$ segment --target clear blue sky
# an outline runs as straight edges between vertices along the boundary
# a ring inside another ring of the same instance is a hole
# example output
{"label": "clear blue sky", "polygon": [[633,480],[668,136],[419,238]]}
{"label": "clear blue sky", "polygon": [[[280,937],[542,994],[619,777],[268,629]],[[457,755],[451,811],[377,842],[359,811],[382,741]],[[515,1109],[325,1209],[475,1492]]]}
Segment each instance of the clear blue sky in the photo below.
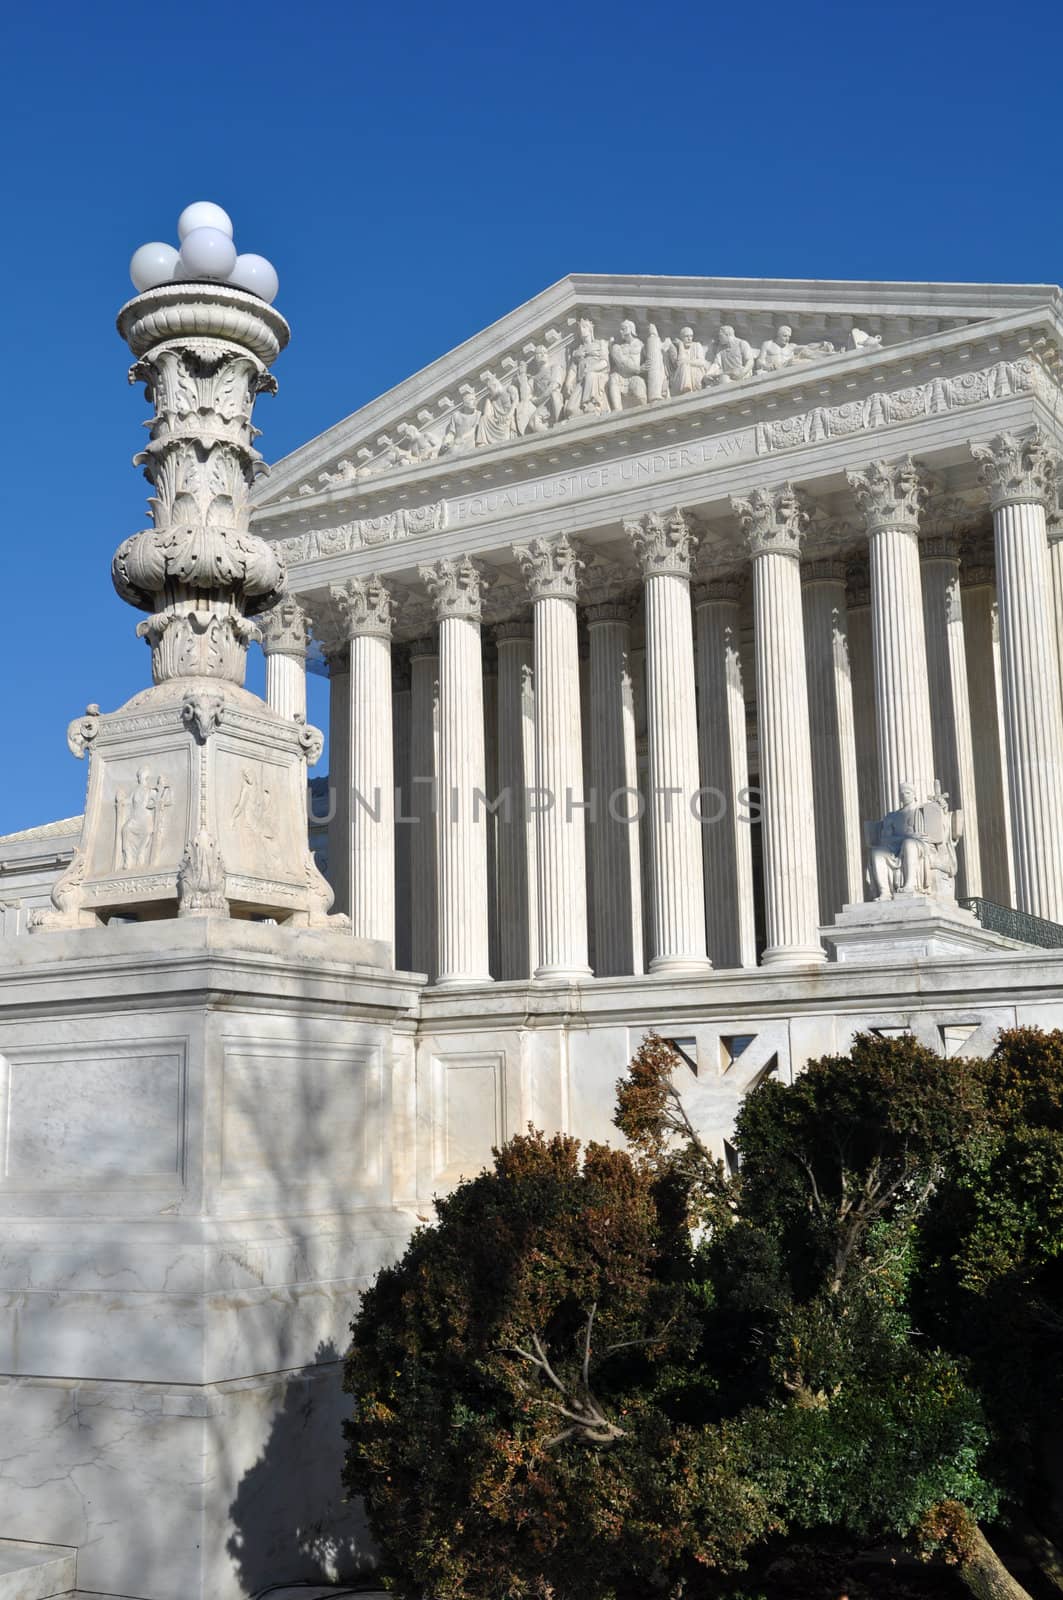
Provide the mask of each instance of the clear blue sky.
{"label": "clear blue sky", "polygon": [[149,651],[133,636],[138,615],[114,597],[108,572],[114,546],[145,523],[144,483],[130,465],[146,411],[112,320],[130,291],[126,261],[137,243],[174,236],[177,213],[190,199],[216,199],[235,216],[238,246],[274,260],[294,341],[277,366],[281,394],[258,405],[266,457],[275,459],[570,271],[925,280],[1059,281],[1063,266],[1059,76],[1063,34],[1060,0],[996,7],[952,1],[876,5],[603,1],[377,5],[261,0],[254,4],[11,6],[0,41],[6,235],[0,261],[5,328],[2,394],[5,728],[0,774],[0,833],[81,810],[86,770],[65,749],[65,724],[92,700],[112,710],[149,681]]}

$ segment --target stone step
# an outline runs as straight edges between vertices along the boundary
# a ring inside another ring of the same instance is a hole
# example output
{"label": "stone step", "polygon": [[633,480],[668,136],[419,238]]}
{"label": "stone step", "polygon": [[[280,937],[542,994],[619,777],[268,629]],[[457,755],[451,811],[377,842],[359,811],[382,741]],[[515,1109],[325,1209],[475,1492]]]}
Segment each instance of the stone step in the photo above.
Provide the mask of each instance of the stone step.
{"label": "stone step", "polygon": [[54,1597],[72,1594],[76,1585],[76,1550],[71,1547],[0,1539],[0,1600],[50,1600]]}

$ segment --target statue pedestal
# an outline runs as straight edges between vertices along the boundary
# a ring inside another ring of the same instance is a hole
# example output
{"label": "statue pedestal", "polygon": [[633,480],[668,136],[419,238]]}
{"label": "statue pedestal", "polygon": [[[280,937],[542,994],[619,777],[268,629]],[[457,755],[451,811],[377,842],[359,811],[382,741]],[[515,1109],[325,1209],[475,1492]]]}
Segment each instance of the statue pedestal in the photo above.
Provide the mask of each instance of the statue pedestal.
{"label": "statue pedestal", "polygon": [[0,1108],[6,1132],[0,1195],[4,1247],[0,1270],[0,1431],[5,1441],[4,1536],[77,1549],[77,1590],[147,1600],[239,1600],[277,1581],[348,1579],[363,1565],[368,1545],[357,1507],[341,1501],[341,1359],[360,1291],[402,1249],[414,1225],[413,1024],[419,988],[413,976],[386,970],[387,948],[342,934],[206,916],[0,938]]}
{"label": "statue pedestal", "polygon": [[847,904],[833,923],[820,929],[834,960],[840,963],[864,963],[932,960],[966,954],[996,954],[1009,950],[1029,952],[1029,947],[984,929],[973,914],[950,900],[923,894],[915,894],[884,900]]}

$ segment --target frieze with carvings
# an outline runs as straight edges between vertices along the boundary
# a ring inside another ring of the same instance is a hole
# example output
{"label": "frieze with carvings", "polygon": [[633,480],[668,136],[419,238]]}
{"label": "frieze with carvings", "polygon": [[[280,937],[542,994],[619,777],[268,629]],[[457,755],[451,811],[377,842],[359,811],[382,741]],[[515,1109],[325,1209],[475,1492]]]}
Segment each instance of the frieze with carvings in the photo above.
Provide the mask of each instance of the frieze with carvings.
{"label": "frieze with carvings", "polygon": [[402,508],[371,518],[358,519],[332,527],[309,531],[277,542],[274,547],[285,564],[296,565],[313,560],[442,530],[447,526],[447,502],[439,501],[412,508]]}
{"label": "frieze with carvings", "polygon": [[1054,387],[1048,373],[1033,357],[1024,357],[1013,361],[999,362],[988,368],[940,377],[895,391],[876,392],[866,397],[831,406],[820,406],[795,416],[756,424],[756,451],[760,455],[843,437],[884,426],[934,416],[973,404],[1027,392],[1046,393]]}
{"label": "frieze with carvings", "polygon": [[573,315],[567,336],[553,328],[479,376],[480,384],[461,384],[456,397],[444,396],[437,402],[437,415],[426,407],[357,451],[355,459],[345,458],[280,500],[317,495],[325,490],[358,483],[400,468],[461,456],[481,448],[538,436],[578,420],[626,411],[705,390],[719,390],[854,353],[871,353],[882,347],[883,337],[853,326],[840,347],[828,339],[797,335],[793,323],[782,319],[769,337],[754,344],[738,335],[726,318],[708,335],[698,334],[693,316],[674,336],[662,337],[654,321],[640,328],[630,318],[622,320],[616,333],[605,338],[589,316]]}

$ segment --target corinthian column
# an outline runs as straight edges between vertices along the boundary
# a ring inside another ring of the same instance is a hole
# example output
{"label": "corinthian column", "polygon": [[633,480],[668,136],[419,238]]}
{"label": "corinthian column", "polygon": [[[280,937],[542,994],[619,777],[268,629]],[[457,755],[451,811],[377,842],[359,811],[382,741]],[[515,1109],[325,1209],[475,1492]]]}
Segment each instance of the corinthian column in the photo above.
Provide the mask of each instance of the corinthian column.
{"label": "corinthian column", "polygon": [[640,974],[643,969],[643,948],[639,835],[639,799],[635,723],[630,660],[630,603],[610,599],[587,608],[590,664],[590,769],[596,816],[591,832],[592,885],[596,936],[596,975],[601,976]]}
{"label": "corinthian column", "polygon": [[849,651],[845,562],[815,559],[801,569],[811,741],[814,804],[821,923],[830,924],[845,905],[862,901],[862,836],[857,775],[855,731]]}
{"label": "corinthian column", "polygon": [[365,579],[352,578],[330,587],[330,593],[344,616],[349,643],[350,680],[349,699],[350,798],[348,857],[352,930],[356,937],[383,940],[395,951],[395,886],[394,764],[392,714],[391,599],[378,574]]}
{"label": "corinthian column", "polygon": [[740,604],[743,582],[738,576],[713,579],[694,587],[699,705],[700,776],[705,791],[704,862],[709,956],[717,968],[756,967],[756,952],[745,696],[740,651]]}
{"label": "corinthian column", "polygon": [[1015,905],[1014,855],[1007,787],[998,619],[994,568],[990,562],[980,561],[965,567],[962,574],[962,602],[973,749],[973,765],[980,829],[979,840],[983,896],[1004,907]]}
{"label": "corinthian column", "polygon": [[498,654],[498,758],[499,792],[504,801],[497,815],[497,865],[500,920],[500,977],[504,979],[529,979],[538,965],[535,819],[528,804],[528,792],[534,784],[535,714],[532,620],[500,623],[493,630]]}
{"label": "corinthian column", "polygon": [[[964,811],[964,831],[958,854],[957,891],[961,897],[982,896],[982,883],[978,809],[960,583],[958,538],[946,532],[937,532],[922,540],[922,581],[933,742],[936,775],[950,798],[952,808]],[[948,513],[944,507],[938,517]]]}
{"label": "corinthian column", "polygon": [[654,513],[624,524],[642,571],[645,589],[646,685],[649,759],[649,796],[653,946],[650,971],[654,973],[699,973],[712,967],[707,955],[695,683],[690,586],[691,534],[682,512],[678,508],[666,518]]}
{"label": "corinthian column", "polygon": [[932,794],[935,776],[918,543],[919,517],[930,491],[930,481],[910,456],[893,463],[873,461],[864,470],[846,475],[866,524],[870,550],[872,629],[881,791],[879,799],[883,816],[897,806],[901,783],[913,784],[920,801]]}
{"label": "corinthian column", "polygon": [[438,685],[439,667],[437,642],[431,637],[422,637],[408,646],[411,680],[410,804],[411,824],[411,897],[413,909],[411,948],[412,970],[425,973],[432,982],[437,975],[438,872],[437,803]]}
{"label": "corinthian column", "polygon": [[438,860],[439,902],[438,985],[452,988],[490,982],[486,811],[485,798],[486,775],[481,637],[482,581],[476,565],[466,556],[419,567],[420,575],[433,599],[439,627]]}
{"label": "corinthian column", "polygon": [[327,835],[328,879],[334,891],[334,907],[337,912],[350,914],[349,854],[350,846],[350,652],[344,615],[330,595],[314,596],[309,602],[313,633],[323,652],[329,683],[328,780],[328,807],[325,819]]}
{"label": "corinthian column", "polygon": [[1003,687],[1003,707],[1018,908],[1056,922],[1063,922],[1063,738],[1058,661],[1055,644],[1046,527],[1046,508],[1055,498],[1058,463],[1039,427],[1020,435],[1004,433],[990,443],[972,445],[993,510]]}
{"label": "corinthian column", "polygon": [[1063,693],[1063,506],[1057,502],[1056,506],[1049,508],[1047,530],[1053,601],[1053,629],[1060,668],[1061,688]]}
{"label": "corinthian column", "polygon": [[732,497],[731,505],[740,521],[753,561],[754,614],[766,934],[765,966],[800,967],[826,959],[819,937],[815,819],[799,559],[808,514],[792,483],[773,489],[757,489],[747,497]]}
{"label": "corinthian column", "polygon": [[308,643],[307,617],[296,599],[291,594],[285,594],[273,610],[264,614],[259,623],[261,642],[266,668],[266,703],[276,712],[287,719],[305,719],[307,707],[306,684],[306,662]]}
{"label": "corinthian column", "polygon": [[535,683],[535,764],[539,942],[536,978],[580,981],[589,977],[586,881],[586,856],[579,657],[575,600],[580,562],[565,534],[549,539],[537,539],[513,549],[533,600]]}

